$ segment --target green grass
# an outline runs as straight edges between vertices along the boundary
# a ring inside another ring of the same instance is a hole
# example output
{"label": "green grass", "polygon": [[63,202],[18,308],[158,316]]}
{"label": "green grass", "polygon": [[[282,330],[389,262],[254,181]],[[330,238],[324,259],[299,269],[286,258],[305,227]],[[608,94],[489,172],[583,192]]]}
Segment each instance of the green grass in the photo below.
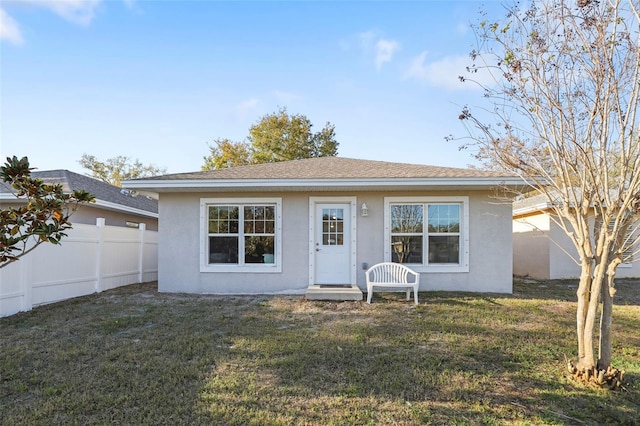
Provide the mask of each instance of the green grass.
{"label": "green grass", "polygon": [[104,424],[337,425],[422,424],[489,425],[640,424],[640,281],[620,281],[614,314],[614,365],[627,371],[624,389],[614,392],[585,387],[568,378],[564,365],[575,356],[575,282],[515,283],[513,296],[454,293],[421,293],[419,307],[405,301],[402,293],[376,293],[372,305],[361,302],[317,302],[289,296],[224,297],[158,294],[154,283],[127,287],[43,307],[0,320],[0,424]]}

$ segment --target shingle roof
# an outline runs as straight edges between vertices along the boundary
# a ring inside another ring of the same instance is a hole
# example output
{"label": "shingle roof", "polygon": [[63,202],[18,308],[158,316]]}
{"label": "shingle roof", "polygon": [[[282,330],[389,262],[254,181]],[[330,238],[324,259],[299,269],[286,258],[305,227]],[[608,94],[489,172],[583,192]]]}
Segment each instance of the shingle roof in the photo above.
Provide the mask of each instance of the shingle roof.
{"label": "shingle roof", "polygon": [[146,181],[161,180],[213,180],[236,179],[291,179],[295,180],[308,179],[370,179],[383,178],[387,179],[402,178],[491,178],[506,177],[513,178],[514,175],[502,174],[475,169],[454,168],[357,159],[338,157],[320,157],[316,158],[243,166],[207,171],[172,174],[141,179]]}
{"label": "shingle roof", "polygon": [[[158,204],[157,200],[142,196],[136,197],[132,197],[120,188],[86,176],[66,170],[50,170],[48,171],[33,171],[31,175],[42,180],[47,183],[52,184],[62,184],[64,192],[70,192],[76,190],[85,190],[93,194],[97,200],[120,205],[126,207],[154,213],[158,213]],[[11,192],[4,182],[0,182],[0,193],[9,193]]]}
{"label": "shingle roof", "polygon": [[514,210],[538,210],[545,209],[549,205],[549,201],[548,197],[544,194],[537,194],[525,198],[521,198],[514,201],[513,206]]}

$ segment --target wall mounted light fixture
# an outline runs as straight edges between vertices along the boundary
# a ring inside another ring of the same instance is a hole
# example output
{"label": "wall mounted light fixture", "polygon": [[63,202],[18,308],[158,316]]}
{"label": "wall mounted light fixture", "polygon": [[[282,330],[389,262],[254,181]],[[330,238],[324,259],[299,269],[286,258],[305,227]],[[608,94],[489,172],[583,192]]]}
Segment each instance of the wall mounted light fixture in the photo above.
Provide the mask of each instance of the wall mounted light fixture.
{"label": "wall mounted light fixture", "polygon": [[361,208],[361,216],[364,217],[368,216],[368,208],[366,204],[367,203],[362,203]]}

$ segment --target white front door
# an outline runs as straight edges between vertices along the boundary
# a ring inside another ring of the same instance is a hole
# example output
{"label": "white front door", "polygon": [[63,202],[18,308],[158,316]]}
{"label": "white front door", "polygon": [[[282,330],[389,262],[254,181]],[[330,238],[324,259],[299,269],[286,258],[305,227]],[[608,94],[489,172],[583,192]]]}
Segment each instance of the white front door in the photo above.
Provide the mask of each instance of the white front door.
{"label": "white front door", "polygon": [[351,284],[351,203],[324,203],[315,205],[314,246],[315,284]]}

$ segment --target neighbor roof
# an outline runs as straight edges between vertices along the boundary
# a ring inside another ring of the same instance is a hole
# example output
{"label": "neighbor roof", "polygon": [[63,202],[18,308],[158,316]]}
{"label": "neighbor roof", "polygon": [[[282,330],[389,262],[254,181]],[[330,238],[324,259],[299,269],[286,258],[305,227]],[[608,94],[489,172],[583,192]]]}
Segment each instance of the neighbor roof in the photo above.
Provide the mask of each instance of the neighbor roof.
{"label": "neighbor roof", "polygon": [[164,175],[122,182],[124,187],[156,192],[166,192],[190,190],[194,191],[206,189],[227,190],[303,190],[317,190],[378,189],[394,187],[403,188],[410,186],[446,187],[493,186],[500,184],[521,185],[522,181],[518,176],[473,169],[465,169],[356,159],[337,157],[321,157],[315,158],[234,167],[216,170]]}
{"label": "neighbor roof", "polygon": [[[60,184],[65,192],[71,192],[75,190],[86,190],[95,196],[96,201],[94,206],[104,208],[109,210],[124,211],[139,214],[150,217],[158,217],[158,205],[157,200],[144,196],[132,196],[131,191],[122,189],[87,176],[66,170],[51,170],[47,171],[32,171],[31,176],[38,178],[49,184]],[[8,186],[4,182],[0,182],[0,197],[2,200],[13,199],[13,193]]]}

